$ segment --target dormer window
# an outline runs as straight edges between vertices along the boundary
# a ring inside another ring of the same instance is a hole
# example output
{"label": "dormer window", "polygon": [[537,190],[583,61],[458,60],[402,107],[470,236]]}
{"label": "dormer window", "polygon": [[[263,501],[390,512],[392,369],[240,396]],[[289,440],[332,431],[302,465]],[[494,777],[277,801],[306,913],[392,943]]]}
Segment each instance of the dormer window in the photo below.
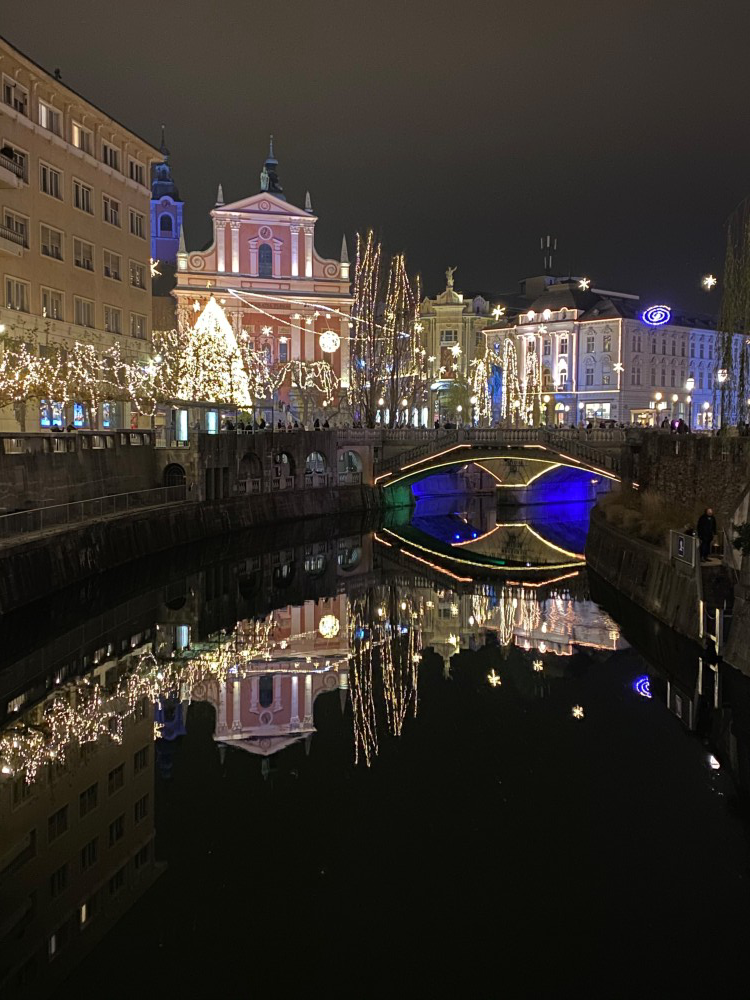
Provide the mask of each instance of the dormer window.
{"label": "dormer window", "polygon": [[547,321],[551,319],[551,310],[549,309],[545,309],[542,314],[542,320]]}

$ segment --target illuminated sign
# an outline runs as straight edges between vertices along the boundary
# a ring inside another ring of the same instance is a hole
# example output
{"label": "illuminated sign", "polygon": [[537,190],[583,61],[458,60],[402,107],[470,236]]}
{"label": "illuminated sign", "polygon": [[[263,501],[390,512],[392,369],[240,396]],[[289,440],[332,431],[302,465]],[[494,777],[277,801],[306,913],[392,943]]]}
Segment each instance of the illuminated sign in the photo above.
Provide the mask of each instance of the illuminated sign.
{"label": "illuminated sign", "polygon": [[671,318],[671,307],[664,305],[652,305],[643,312],[641,317],[643,322],[648,325],[655,327],[664,325],[670,322]]}

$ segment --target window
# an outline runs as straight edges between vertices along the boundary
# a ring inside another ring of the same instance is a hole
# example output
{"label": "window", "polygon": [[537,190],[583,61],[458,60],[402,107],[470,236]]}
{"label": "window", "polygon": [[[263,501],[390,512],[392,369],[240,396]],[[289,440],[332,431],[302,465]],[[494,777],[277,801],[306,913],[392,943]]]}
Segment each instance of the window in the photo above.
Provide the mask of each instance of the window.
{"label": "window", "polygon": [[50,894],[52,898],[59,896],[65,889],[68,884],[68,866],[66,862],[50,876]]}
{"label": "window", "polygon": [[145,289],[146,285],[146,270],[145,265],[139,263],[131,260],[129,268],[131,286],[138,288]]}
{"label": "window", "polygon": [[440,342],[441,346],[449,346],[458,342],[458,331],[449,329],[445,330],[442,330],[440,334]]}
{"label": "window", "polygon": [[593,353],[595,349],[595,336],[592,334],[588,334],[586,340],[586,349],[587,353]]}
{"label": "window", "polygon": [[145,238],[145,218],[143,214],[132,209],[129,209],[129,215],[130,233],[140,238]]}
{"label": "window", "polygon": [[109,772],[108,779],[108,793],[110,796],[124,786],[124,765],[121,764]]}
{"label": "window", "polygon": [[10,210],[6,209],[3,214],[3,226],[19,237],[22,242],[23,247],[28,248],[29,244],[28,239],[28,219]]}
{"label": "window", "polygon": [[560,343],[559,352],[562,355],[567,355],[568,351],[568,337],[563,335],[560,339]]}
{"label": "window", "polygon": [[14,81],[7,77],[3,77],[3,103],[12,108],[21,114],[28,117],[28,91]]}
{"label": "window", "polygon": [[51,166],[43,162],[40,162],[40,190],[44,193],[50,196],[58,199],[62,199],[62,176],[60,172]]}
{"label": "window", "polygon": [[49,288],[41,287],[42,313],[44,317],[61,320],[64,319],[64,296],[62,292]]}
{"label": "window", "polygon": [[45,224],[41,224],[41,254],[58,260],[63,260],[63,233]]}
{"label": "window", "polygon": [[74,121],[71,130],[72,144],[83,151],[91,155],[93,150],[93,135],[91,131],[80,124]]}
{"label": "window", "polygon": [[673,368],[670,373],[670,385],[671,387],[675,387],[676,383],[676,370]]}
{"label": "window", "polygon": [[684,340],[683,340],[681,344],[681,356],[684,358],[686,355],[686,344]]}
{"label": "window", "polygon": [[656,384],[656,372],[655,368],[651,368],[651,386],[655,386]]}
{"label": "window", "polygon": [[656,354],[656,343],[655,339],[652,339],[651,344],[651,352],[652,354]]}
{"label": "window", "polygon": [[140,870],[148,861],[149,857],[149,851],[150,845],[146,844],[138,851],[134,857],[134,867],[136,871]]}
{"label": "window", "polygon": [[105,194],[103,197],[103,217],[104,221],[116,227],[120,227],[120,202],[110,196]]}
{"label": "window", "polygon": [[666,372],[664,368],[662,366],[660,374],[660,382],[661,386],[665,386],[666,384]]}
{"label": "window", "polygon": [[88,924],[96,913],[98,900],[96,895],[91,897],[80,906],[79,913],[80,925],[82,928],[88,925]]}
{"label": "window", "polygon": [[74,240],[74,258],[75,266],[90,271],[94,270],[93,254],[94,250],[93,245],[76,237]]}
{"label": "window", "polygon": [[103,141],[102,144],[102,161],[116,171],[120,171],[120,153],[118,149],[110,144]]}
{"label": "window", "polygon": [[129,173],[130,179],[141,185],[145,186],[145,169],[143,164],[133,159],[129,159]]}
{"label": "window", "polygon": [[63,924],[48,938],[48,955],[51,961],[66,944],[68,940],[68,924]]}
{"label": "window", "polygon": [[699,356],[702,360],[704,357],[704,344],[702,339],[701,339],[699,347]]}
{"label": "window", "polygon": [[98,837],[95,837],[81,848],[81,870],[86,871],[97,862],[98,854]]}
{"label": "window", "polygon": [[543,344],[543,353],[545,356],[549,356],[551,352],[551,346],[549,340],[545,340]]}
{"label": "window", "polygon": [[130,336],[139,339],[146,339],[146,316],[134,313],[130,313]]}
{"label": "window", "polygon": [[110,895],[114,895],[120,891],[125,885],[125,874],[126,870],[124,865],[109,880],[109,891]]}
{"label": "window", "polygon": [[51,105],[45,102],[40,100],[38,112],[39,118],[39,124],[44,128],[58,135],[61,135],[61,113]]}
{"label": "window", "polygon": [[48,818],[48,840],[50,843],[66,832],[68,825],[68,806],[63,806]]}
{"label": "window", "polygon": [[672,356],[676,356],[676,341],[673,337],[671,344],[671,350]]}
{"label": "window", "polygon": [[708,358],[709,360],[713,360],[713,342],[709,340],[708,347]]}
{"label": "window", "polygon": [[147,794],[136,801],[134,808],[134,823],[137,824],[146,818],[148,814],[148,796]]}
{"label": "window", "polygon": [[98,783],[94,783],[81,793],[79,797],[79,816],[82,818],[94,809],[98,803]]}
{"label": "window", "polygon": [[561,366],[558,371],[558,385],[561,389],[565,387],[567,380],[567,368]]}
{"label": "window", "polygon": [[603,344],[602,348],[605,353],[611,351],[612,337],[610,333],[605,333],[603,336]]}
{"label": "window", "polygon": [[112,847],[124,836],[125,828],[125,819],[124,814],[122,814],[109,824],[109,846]]}
{"label": "window", "polygon": [[117,281],[121,281],[121,259],[119,255],[105,249],[103,253],[104,276]]}
{"label": "window", "polygon": [[164,234],[171,236],[173,229],[173,221],[171,216],[165,213],[160,216],[159,223],[159,230],[160,234]]}
{"label": "window", "polygon": [[148,757],[149,747],[146,745],[134,753],[134,774],[137,775],[147,767],[148,763]]}
{"label": "window", "polygon": [[611,372],[608,370],[604,370],[602,374],[602,378],[601,380],[603,385],[607,385],[607,386],[611,384]]}
{"label": "window", "polygon": [[278,358],[280,362],[284,362],[288,361],[288,343],[285,339],[279,341],[278,350]]}
{"label": "window", "polygon": [[94,313],[94,302],[90,300],[74,297],[74,323],[80,326],[92,328],[95,326]]}
{"label": "window", "polygon": [[80,210],[93,215],[93,191],[91,187],[78,180],[74,179],[73,185],[74,195],[74,206]]}
{"label": "window", "polygon": [[594,371],[593,367],[587,367],[585,371],[585,384],[588,386],[592,386],[594,381]]}
{"label": "window", "polygon": [[703,371],[699,371],[698,378],[698,388],[703,390],[704,386],[704,375]]}
{"label": "window", "polygon": [[695,343],[691,341],[690,356],[691,358],[695,358]]}
{"label": "window", "polygon": [[7,308],[14,309],[25,312],[29,312],[29,283],[8,276],[5,280],[5,303]]}
{"label": "window", "polygon": [[122,334],[122,311],[118,308],[104,304],[104,327],[106,332],[117,334]]}
{"label": "window", "polygon": [[259,277],[272,277],[272,249],[269,244],[264,243],[260,245],[258,253],[258,271]]}
{"label": "window", "polygon": [[661,353],[662,355],[666,355],[666,339],[662,337],[661,346]]}

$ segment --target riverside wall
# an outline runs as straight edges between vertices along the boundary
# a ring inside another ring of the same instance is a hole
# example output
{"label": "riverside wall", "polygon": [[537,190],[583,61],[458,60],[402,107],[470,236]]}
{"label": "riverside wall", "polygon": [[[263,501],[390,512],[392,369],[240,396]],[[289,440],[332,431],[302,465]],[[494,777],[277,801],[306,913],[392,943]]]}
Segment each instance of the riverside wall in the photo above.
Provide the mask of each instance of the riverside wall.
{"label": "riverside wall", "polygon": [[71,527],[9,542],[0,549],[0,614],[53,595],[63,589],[100,573],[112,570],[138,559],[174,548],[257,527],[325,516],[376,512],[382,504],[381,489],[366,484],[279,492],[207,502],[191,502],[141,510],[122,515],[93,520]]}
{"label": "riverside wall", "polygon": [[667,551],[642,540],[634,538],[608,524],[602,512],[595,509],[592,513],[585,551],[587,566],[618,592],[674,630],[692,639],[699,640],[700,622],[697,572],[689,566],[671,562]]}

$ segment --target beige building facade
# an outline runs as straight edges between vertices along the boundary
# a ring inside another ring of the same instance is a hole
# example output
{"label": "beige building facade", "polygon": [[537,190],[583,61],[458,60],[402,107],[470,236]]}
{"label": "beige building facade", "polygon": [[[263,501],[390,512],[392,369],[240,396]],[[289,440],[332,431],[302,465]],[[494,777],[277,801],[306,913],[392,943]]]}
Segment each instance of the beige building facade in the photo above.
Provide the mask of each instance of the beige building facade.
{"label": "beige building facade", "polygon": [[[146,361],[150,353],[151,321],[150,227],[150,163],[161,158],[160,152],[0,38],[0,320],[3,336],[37,345],[42,353],[79,342],[103,350],[117,343],[126,359]],[[102,402],[93,414],[79,402],[35,401],[0,410],[0,430],[44,430],[59,426],[115,428],[139,425],[127,402]]]}

